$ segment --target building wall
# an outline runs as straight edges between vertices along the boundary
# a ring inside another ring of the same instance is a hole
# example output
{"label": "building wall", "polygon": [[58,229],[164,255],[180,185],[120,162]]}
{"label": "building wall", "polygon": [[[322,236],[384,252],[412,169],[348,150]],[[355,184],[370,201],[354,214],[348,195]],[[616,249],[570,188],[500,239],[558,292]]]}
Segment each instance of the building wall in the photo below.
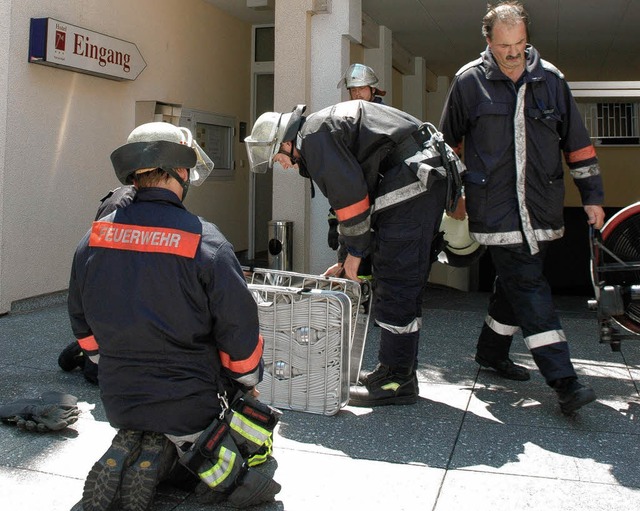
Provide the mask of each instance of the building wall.
{"label": "building wall", "polygon": [[8,102],[8,96],[6,93],[9,81],[9,70],[10,26],[11,0],[0,2],[0,49],[0,91],[0,299],[2,294],[2,277],[4,265],[3,256],[5,249],[5,241],[2,228],[5,208],[4,207],[4,173],[6,152],[7,130],[7,123],[6,125]]}
{"label": "building wall", "polygon": [[[50,0],[5,0],[0,3],[0,111],[0,314],[8,311],[15,300],[66,290],[71,260],[76,244],[86,231],[102,195],[118,185],[109,161],[110,152],[124,142],[135,123],[135,101],[157,100],[232,117],[250,123],[250,61],[251,27],[220,11],[203,0],[71,0],[63,3]],[[148,64],[137,80],[122,82],[27,63],[30,17],[49,17],[135,43]],[[281,32],[300,28],[280,50],[276,73],[275,110],[288,110],[297,102],[308,102],[310,110],[323,105],[309,81],[312,67],[308,59],[322,59],[326,49],[311,34],[327,29],[325,20],[310,18],[311,1],[279,0],[282,16]],[[236,168],[233,177],[212,180],[190,191],[186,203],[190,210],[217,224],[239,251],[247,248],[248,172],[244,146],[235,138]],[[312,258],[309,247],[326,247],[326,207],[310,211],[306,181],[297,179],[294,191],[289,175],[274,188],[274,215],[296,221],[295,270],[321,272],[326,262],[317,249]],[[385,102],[403,108],[402,75],[391,67],[390,34],[380,29],[381,48],[365,50],[359,42],[360,36],[348,28],[333,37],[347,38],[339,60],[332,52],[336,74],[323,87],[346,100],[345,92],[333,88],[348,61],[366,62],[368,56],[386,62],[381,68],[390,71]],[[637,148],[598,148],[607,192],[607,205],[620,207],[639,200],[640,173],[632,172],[637,164]],[[426,119],[437,125],[448,83],[446,77],[438,77],[437,91],[426,94]],[[569,183],[566,206],[580,205],[574,187]],[[348,12],[359,10],[359,1],[349,0]],[[345,19],[342,3],[332,11]],[[294,46],[301,58],[293,59],[289,44]],[[291,10],[301,13],[292,24]],[[310,225],[317,226],[310,236]]]}
{"label": "building wall", "polygon": [[388,103],[395,108],[402,110],[404,110],[403,105],[403,85],[402,87],[403,75],[399,71],[392,67],[392,89],[393,93],[392,98],[392,102]]}
{"label": "building wall", "polygon": [[[18,2],[2,2],[2,26],[7,25],[8,33],[2,30],[3,48],[8,48],[8,54],[0,56],[0,212],[0,313],[8,312],[13,301],[66,289],[72,256],[77,243],[89,227],[100,198],[118,185],[109,160],[111,151],[125,142],[127,135],[135,126],[135,101],[156,100],[235,117],[240,121],[250,121],[250,55],[251,27],[221,12],[202,0],[72,0],[65,2],[22,0]],[[136,43],[148,66],[135,81],[120,82],[59,69],[27,63],[30,17],[50,17],[97,32]],[[247,248],[247,217],[248,171],[245,149],[235,138],[236,169],[233,177],[211,181],[198,188],[191,188],[186,207],[218,225],[239,251]]]}

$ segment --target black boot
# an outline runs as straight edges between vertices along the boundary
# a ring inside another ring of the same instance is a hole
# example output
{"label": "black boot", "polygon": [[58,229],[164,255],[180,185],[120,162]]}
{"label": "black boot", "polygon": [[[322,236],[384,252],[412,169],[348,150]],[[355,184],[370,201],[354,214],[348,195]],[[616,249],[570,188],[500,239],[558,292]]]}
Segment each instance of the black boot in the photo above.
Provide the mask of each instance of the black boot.
{"label": "black boot", "polygon": [[140,453],[143,433],[140,431],[120,429],[114,438],[110,447],[93,466],[89,473],[85,482],[83,492],[82,507],[83,511],[109,511],[114,508],[116,499],[119,492],[123,471],[133,463]]}
{"label": "black boot", "polygon": [[[359,372],[357,386],[366,386],[369,378],[371,375],[376,374],[381,364],[379,364],[373,371],[362,370]],[[412,371],[413,375],[416,389],[418,389],[419,385],[416,371]]]}
{"label": "black boot", "polygon": [[152,432],[144,432],[140,446],[140,453],[137,458],[129,467],[125,468],[122,476],[120,488],[120,506],[125,511],[148,511],[151,507],[158,483],[167,476],[177,457],[176,449],[169,439],[162,433]]}
{"label": "black boot", "polygon": [[63,349],[58,358],[58,363],[61,369],[68,372],[71,371],[77,367],[83,368],[86,360],[83,352],[77,341],[73,341]]}
{"label": "black boot", "polygon": [[400,405],[413,404],[417,402],[419,391],[417,376],[415,371],[408,369],[379,364],[373,372],[366,374],[365,379],[366,383],[362,386],[352,386],[350,390],[349,405],[368,407],[386,405]]}
{"label": "black boot", "polygon": [[241,509],[263,503],[273,502],[277,493],[281,491],[281,485],[268,476],[254,469],[249,468],[244,474],[240,476],[238,485],[227,498],[227,502],[233,507]]}
{"label": "black boot", "polygon": [[576,377],[568,377],[553,381],[551,385],[558,395],[558,399],[561,410],[565,415],[571,415],[583,406],[596,400],[596,395],[594,390],[579,383]]}
{"label": "black boot", "polygon": [[82,369],[83,369],[83,373],[85,380],[95,385],[98,385],[98,365],[87,358]]}
{"label": "black boot", "polygon": [[499,376],[507,379],[519,381],[525,381],[530,379],[530,375],[528,371],[525,367],[515,364],[509,357],[509,353],[512,341],[512,335],[506,335],[500,334],[495,331],[485,322],[483,325],[477,344],[475,360],[481,367],[494,369]]}
{"label": "black boot", "polygon": [[499,376],[507,379],[519,381],[525,381],[530,379],[530,372],[523,366],[518,365],[508,358],[497,361],[490,361],[476,354],[475,361],[482,367],[494,369]]}

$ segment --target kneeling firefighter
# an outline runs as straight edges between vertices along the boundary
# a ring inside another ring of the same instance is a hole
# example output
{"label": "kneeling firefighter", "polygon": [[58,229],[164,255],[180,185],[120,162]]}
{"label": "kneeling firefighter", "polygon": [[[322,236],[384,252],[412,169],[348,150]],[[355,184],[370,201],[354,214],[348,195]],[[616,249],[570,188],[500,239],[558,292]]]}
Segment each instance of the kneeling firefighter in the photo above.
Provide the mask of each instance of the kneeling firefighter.
{"label": "kneeling firefighter", "polygon": [[257,307],[232,246],[215,225],[189,212],[183,202],[191,184],[202,184],[213,166],[187,129],[156,121],[133,129],[126,143],[110,155],[116,175],[123,185],[134,184],[136,191],[131,203],[95,220],[76,250],[71,271],[68,306],[72,330],[85,355],[98,366],[100,395],[109,424],[118,430],[108,451],[92,466],[85,483],[80,508],[84,511],[149,511],[158,482],[177,483],[185,480],[203,496],[213,495],[237,508],[273,501],[281,486],[256,466],[266,461],[272,452],[273,432],[281,412],[258,401],[255,386],[263,379],[263,339],[259,332]]}
{"label": "kneeling firefighter", "polygon": [[460,191],[460,175],[465,168],[452,150],[445,146],[440,133],[432,126],[390,106],[358,100],[339,103],[306,116],[304,105],[299,105],[290,113],[266,112],[257,119],[250,136],[245,139],[251,171],[262,172],[278,167],[282,170],[295,169],[304,177],[310,178],[327,198],[337,217],[341,239],[346,247],[346,256],[327,272],[339,272],[356,281],[361,260],[371,254],[375,287],[373,313],[380,332],[379,365],[360,379],[363,384],[350,388],[349,405],[368,406],[415,403],[418,399],[417,360],[423,297],[432,261],[433,240],[438,232],[443,210],[454,208]]}

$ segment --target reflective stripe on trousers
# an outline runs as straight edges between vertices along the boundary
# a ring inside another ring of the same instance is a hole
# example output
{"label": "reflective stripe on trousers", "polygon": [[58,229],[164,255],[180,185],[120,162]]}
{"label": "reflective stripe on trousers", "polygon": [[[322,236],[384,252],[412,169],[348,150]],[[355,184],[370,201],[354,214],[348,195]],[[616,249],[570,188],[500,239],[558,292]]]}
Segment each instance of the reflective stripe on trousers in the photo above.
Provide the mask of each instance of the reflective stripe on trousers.
{"label": "reflective stripe on trousers", "polygon": [[374,312],[376,321],[381,327],[379,361],[386,365],[412,368],[416,360],[422,309],[422,299],[431,265],[431,246],[434,235],[438,231],[445,205],[446,180],[435,181],[431,191],[376,214],[374,220],[374,241],[373,262],[375,285],[374,297],[375,301]]}
{"label": "reflective stripe on trousers", "polygon": [[201,480],[205,482],[210,488],[215,488],[225,483],[228,483],[227,479],[232,474],[236,461],[237,454],[233,451],[223,446],[221,446],[219,450],[218,459],[216,463],[208,469],[198,474]]}
{"label": "reflective stripe on trousers", "polygon": [[[569,348],[554,305],[550,287],[543,273],[544,260],[548,247],[548,243],[538,243],[539,253],[531,255],[526,244],[511,248],[496,246],[488,247],[497,274],[489,307],[489,317],[497,323],[485,322],[496,335],[503,335],[500,328],[494,329],[495,324],[505,326],[519,326],[536,363],[548,383],[561,377],[575,376],[575,371],[570,359]],[[479,350],[482,350],[483,334],[478,341]]]}
{"label": "reflective stripe on trousers", "polygon": [[252,449],[256,450],[266,443],[271,436],[271,432],[261,427],[254,422],[248,419],[241,414],[235,411],[231,413],[231,417],[229,423],[232,433],[234,432],[240,437],[235,441],[238,443],[249,442],[253,445]]}

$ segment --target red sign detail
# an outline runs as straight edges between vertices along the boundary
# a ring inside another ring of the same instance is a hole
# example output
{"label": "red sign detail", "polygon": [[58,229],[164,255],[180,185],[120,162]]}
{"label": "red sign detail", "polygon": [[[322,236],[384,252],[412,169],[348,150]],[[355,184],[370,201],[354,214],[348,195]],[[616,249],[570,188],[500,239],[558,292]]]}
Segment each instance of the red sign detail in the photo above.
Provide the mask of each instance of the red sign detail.
{"label": "red sign detail", "polygon": [[62,31],[58,30],[56,30],[55,39],[55,50],[65,51],[66,45],[66,33]]}

